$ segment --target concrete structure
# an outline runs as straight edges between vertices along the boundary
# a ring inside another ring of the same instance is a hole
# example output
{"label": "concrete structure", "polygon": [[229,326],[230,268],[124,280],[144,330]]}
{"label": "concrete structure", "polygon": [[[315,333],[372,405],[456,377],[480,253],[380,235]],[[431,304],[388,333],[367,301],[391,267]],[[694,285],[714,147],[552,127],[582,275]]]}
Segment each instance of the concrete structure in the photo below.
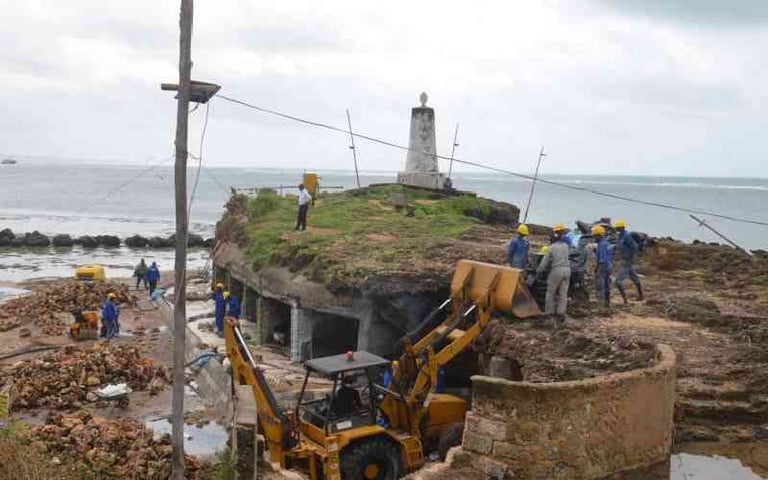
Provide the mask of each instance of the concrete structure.
{"label": "concrete structure", "polygon": [[669,347],[658,345],[658,363],[653,367],[579,381],[548,383],[514,382],[497,378],[480,376],[473,377],[472,410],[467,414],[463,444],[463,453],[469,453],[475,468],[484,471],[489,478],[540,479],[601,479],[610,475],[668,461],[672,444],[675,391],[675,354]]}
{"label": "concrete structure", "polygon": [[289,349],[292,362],[298,362],[319,356],[333,355],[351,350],[366,350],[379,355],[393,354],[396,342],[403,334],[416,326],[429,312],[433,306],[439,304],[446,296],[446,291],[423,291],[423,286],[409,284],[399,278],[394,288],[382,280],[381,287],[385,294],[372,288],[362,292],[331,292],[323,285],[311,281],[284,268],[269,268],[256,272],[249,268],[241,250],[234,244],[223,244],[214,252],[215,278],[224,281],[230,290],[245,299],[246,308],[241,318],[254,323],[255,337],[259,343],[281,343]]}
{"label": "concrete structure", "polygon": [[421,106],[412,108],[410,127],[409,142],[409,150],[407,154],[405,171],[398,172],[398,183],[402,183],[407,185],[426,188],[444,189],[445,176],[439,172],[436,154],[435,117],[434,109],[425,105],[428,98],[426,92],[420,95]]}

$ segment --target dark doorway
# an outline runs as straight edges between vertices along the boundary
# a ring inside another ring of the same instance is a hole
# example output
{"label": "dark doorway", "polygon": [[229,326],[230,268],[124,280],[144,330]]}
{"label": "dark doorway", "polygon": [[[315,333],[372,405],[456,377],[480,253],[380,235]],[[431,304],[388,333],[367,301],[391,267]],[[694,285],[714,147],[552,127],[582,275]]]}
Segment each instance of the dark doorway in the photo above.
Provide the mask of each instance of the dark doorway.
{"label": "dark doorway", "polygon": [[311,355],[313,358],[339,354],[344,352],[357,350],[357,345],[359,322],[357,319],[313,311],[312,342],[312,348]]}

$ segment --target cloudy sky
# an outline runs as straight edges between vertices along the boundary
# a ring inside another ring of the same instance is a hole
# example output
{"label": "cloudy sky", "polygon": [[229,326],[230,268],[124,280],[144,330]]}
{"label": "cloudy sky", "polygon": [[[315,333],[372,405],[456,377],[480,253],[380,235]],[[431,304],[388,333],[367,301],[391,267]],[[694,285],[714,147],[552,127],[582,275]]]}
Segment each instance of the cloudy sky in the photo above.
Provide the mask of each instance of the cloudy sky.
{"label": "cloudy sky", "polygon": [[[704,0],[484,1],[480,2],[408,1],[241,0],[197,1],[195,13],[192,78],[223,84],[222,94],[343,127],[350,107],[355,131],[400,143],[407,143],[409,113],[422,90],[428,92],[438,120],[438,150],[449,154],[454,127],[460,123],[458,157],[518,171],[531,171],[541,144],[548,153],[544,169],[547,173],[597,173],[662,175],[767,176],[768,88],[768,0]],[[178,0],[0,0],[0,103],[0,154],[147,163],[172,154],[176,107],[171,94],[159,91],[159,84],[178,77]],[[219,99],[212,102],[204,152],[208,165],[246,165],[258,167],[352,168],[346,137],[247,110]],[[398,170],[404,162],[403,152],[362,142],[359,146],[363,170]],[[197,151],[204,107],[191,114],[190,150]]]}

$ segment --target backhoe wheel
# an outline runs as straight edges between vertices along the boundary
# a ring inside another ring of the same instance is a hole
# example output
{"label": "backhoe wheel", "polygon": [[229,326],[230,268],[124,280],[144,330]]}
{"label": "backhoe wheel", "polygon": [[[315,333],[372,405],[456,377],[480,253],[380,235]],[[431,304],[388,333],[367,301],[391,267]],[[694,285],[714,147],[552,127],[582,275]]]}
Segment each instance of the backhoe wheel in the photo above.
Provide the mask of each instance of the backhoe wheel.
{"label": "backhoe wheel", "polygon": [[397,480],[400,476],[400,456],[399,449],[392,443],[382,438],[373,438],[368,440],[363,440],[346,448],[342,454],[341,463],[342,480]]}
{"label": "backhoe wheel", "polygon": [[438,443],[438,451],[440,460],[445,461],[448,451],[453,447],[461,445],[463,436],[464,423],[454,423],[445,430],[441,436]]}

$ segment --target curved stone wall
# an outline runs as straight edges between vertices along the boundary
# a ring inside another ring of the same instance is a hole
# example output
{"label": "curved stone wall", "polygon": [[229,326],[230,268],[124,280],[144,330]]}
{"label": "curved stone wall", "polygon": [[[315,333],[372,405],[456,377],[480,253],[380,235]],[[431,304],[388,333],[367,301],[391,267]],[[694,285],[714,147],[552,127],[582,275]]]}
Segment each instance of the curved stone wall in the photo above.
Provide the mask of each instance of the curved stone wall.
{"label": "curved stone wall", "polygon": [[498,378],[482,376],[472,376],[473,386],[472,410],[467,414],[463,450],[471,453],[475,466],[493,478],[538,479],[599,479],[615,473],[661,462],[667,460],[672,444],[675,391],[675,354],[668,346],[657,345],[658,360],[653,367],[578,381],[547,383],[514,382]]}

